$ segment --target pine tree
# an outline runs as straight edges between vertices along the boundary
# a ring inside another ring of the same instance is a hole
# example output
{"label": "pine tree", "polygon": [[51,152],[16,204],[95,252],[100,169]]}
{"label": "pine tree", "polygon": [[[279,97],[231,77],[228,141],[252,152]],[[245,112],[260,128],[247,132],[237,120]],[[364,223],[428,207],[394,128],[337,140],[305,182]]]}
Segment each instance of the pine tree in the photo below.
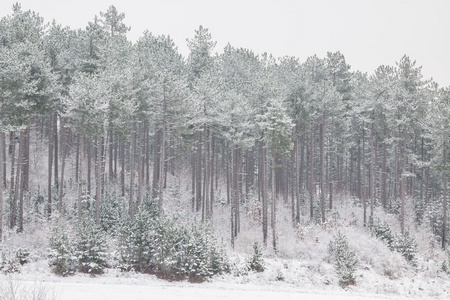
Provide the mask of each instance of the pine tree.
{"label": "pine tree", "polygon": [[75,250],[78,266],[78,270],[83,273],[88,273],[93,275],[98,274],[102,274],[106,266],[107,256],[108,254],[105,234],[99,226],[95,224],[89,216],[85,215],[77,225]]}
{"label": "pine tree", "polygon": [[54,223],[52,229],[49,244],[51,252],[49,264],[52,268],[53,272],[59,275],[66,276],[74,274],[77,264],[74,248],[66,228],[64,224],[58,218]]}
{"label": "pine tree", "polygon": [[351,251],[345,236],[339,231],[330,242],[328,245],[328,250],[329,254],[333,256],[335,262],[335,266],[339,282],[343,286],[354,285],[356,279],[355,274],[358,264],[355,252]]}

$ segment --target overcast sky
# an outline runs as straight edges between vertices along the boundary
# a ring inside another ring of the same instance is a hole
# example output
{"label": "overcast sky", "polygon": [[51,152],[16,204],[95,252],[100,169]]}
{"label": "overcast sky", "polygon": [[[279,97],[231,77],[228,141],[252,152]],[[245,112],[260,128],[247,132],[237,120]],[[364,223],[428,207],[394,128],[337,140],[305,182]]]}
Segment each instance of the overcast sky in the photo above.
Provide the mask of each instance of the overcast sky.
{"label": "overcast sky", "polygon": [[[115,5],[118,10],[126,14],[125,23],[132,28],[128,36],[133,41],[137,40],[146,28],[155,35],[163,34],[171,36],[184,56],[188,54],[186,39],[194,37],[194,31],[200,25],[208,28],[217,44],[215,51],[221,53],[226,44],[250,49],[257,53],[267,52],[279,57],[287,55],[298,57],[302,63],[309,56],[316,54],[320,57],[324,57],[328,51],[341,51],[353,70],[359,70],[371,74],[378,65],[393,65],[406,53],[422,67],[423,74],[426,79],[432,78],[442,86],[450,86],[450,0],[258,0],[139,0],[21,0],[22,9],[36,11],[49,23],[53,18],[59,23],[69,26],[73,29],[83,28],[101,11],[106,11],[110,5]],[[14,0],[0,0],[0,18],[11,13]]]}

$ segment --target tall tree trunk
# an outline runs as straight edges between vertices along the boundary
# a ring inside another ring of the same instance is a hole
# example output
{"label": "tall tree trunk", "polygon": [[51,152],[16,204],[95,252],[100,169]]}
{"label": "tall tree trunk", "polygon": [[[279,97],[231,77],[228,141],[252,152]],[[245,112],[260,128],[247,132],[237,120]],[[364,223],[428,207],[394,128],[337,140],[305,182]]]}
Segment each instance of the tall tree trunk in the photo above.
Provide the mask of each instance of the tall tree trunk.
{"label": "tall tree trunk", "polygon": [[136,122],[133,122],[132,136],[131,155],[130,153],[131,159],[130,180],[130,186],[129,205],[129,212],[131,220],[134,221],[134,183],[135,163],[136,143]]}
{"label": "tall tree trunk", "polygon": [[236,197],[235,199],[236,193],[235,194],[236,187],[234,178],[235,170],[235,149],[234,151],[235,146],[232,142],[231,149],[231,177],[232,175],[231,184],[231,196],[230,203],[231,201],[230,210],[230,219],[231,229],[230,227],[231,233],[231,241],[232,249],[234,249],[235,243],[236,232],[235,223],[235,215]]}
{"label": "tall tree trunk", "polygon": [[100,209],[101,193],[102,171],[101,173],[102,153],[102,145],[101,147],[102,141],[101,143],[102,139],[101,137],[96,137],[96,145],[97,149],[96,151],[95,168],[96,184],[96,188],[95,215],[95,222],[98,226],[100,223]]}
{"label": "tall tree trunk", "polygon": [[[195,140],[192,146],[191,159],[191,206],[192,212],[196,212],[196,161],[197,155],[196,150]],[[228,194],[228,190],[227,188],[227,192]]]}
{"label": "tall tree trunk", "polygon": [[10,138],[9,153],[11,157],[11,163],[10,182],[10,190],[14,195],[15,185],[14,187],[15,169],[15,161],[16,143],[15,132],[11,131],[10,134]]}
{"label": "tall tree trunk", "polygon": [[24,202],[24,198],[25,180],[27,176],[26,173],[26,153],[27,133],[27,129],[20,131],[20,147],[18,161],[18,171],[20,168],[20,178],[18,188],[19,188],[18,209],[18,225],[17,232],[23,232],[23,218]]}
{"label": "tall tree trunk", "polygon": [[[3,179],[0,183],[0,185],[2,185],[6,190],[7,185],[6,174],[7,174],[6,161],[6,139],[5,134],[4,132],[0,132],[0,139],[2,139],[3,144],[2,142],[3,147],[1,151],[4,153],[0,156],[0,161],[2,165],[1,167],[2,169]],[[1,241],[1,234],[0,236],[0,243]]]}
{"label": "tall tree trunk", "polygon": [[121,172],[120,176],[121,188],[121,193],[122,197],[125,197],[125,155],[125,139],[123,138],[121,138],[120,143],[120,156]]}
{"label": "tall tree trunk", "polygon": [[309,173],[310,177],[309,182],[309,187],[310,207],[310,220],[313,221],[314,215],[314,205],[313,201],[314,191],[314,179],[315,175],[314,162],[314,124],[312,120],[311,123],[310,145],[309,160],[309,166],[310,164]]}
{"label": "tall tree trunk", "polygon": [[375,136],[374,125],[372,122],[371,127],[371,135],[370,139],[371,147],[370,153],[371,155],[370,176],[370,218],[369,222],[372,223],[373,221],[374,206],[375,196],[375,180],[376,176],[375,171],[375,166],[376,162],[375,155]]}
{"label": "tall tree trunk", "polygon": [[202,202],[202,136],[201,131],[197,131],[196,135],[197,135],[197,148],[196,169],[196,211],[199,212],[201,208]]}
{"label": "tall tree trunk", "polygon": [[82,195],[83,175],[82,177],[83,171],[82,172],[83,167],[83,163],[84,141],[84,137],[82,133],[80,133],[79,136],[79,156],[78,177],[78,206],[77,204],[78,212],[78,221],[81,221],[82,209]]}
{"label": "tall tree trunk", "polygon": [[152,199],[157,199],[159,196],[160,172],[161,170],[160,162],[161,164],[160,155],[161,154],[160,147],[161,149],[160,140],[161,131],[156,125],[155,127],[155,128],[153,154],[154,159],[153,160],[153,168],[152,189]]}
{"label": "tall tree trunk", "polygon": [[52,181],[53,175],[52,177],[53,165],[53,155],[54,149],[53,145],[54,139],[53,128],[54,130],[53,124],[52,117],[49,118],[47,129],[48,127],[48,183],[47,181],[48,187],[48,191],[47,215],[49,219],[50,219],[52,212]]}
{"label": "tall tree trunk", "polygon": [[166,117],[166,110],[167,106],[166,99],[165,90],[164,88],[163,107],[162,130],[162,138],[160,150],[161,151],[160,158],[161,159],[160,166],[161,168],[159,182],[159,202],[158,206],[159,210],[159,214],[162,214],[163,206],[163,193],[165,185],[166,167],[166,138],[167,134]]}
{"label": "tall tree trunk", "polygon": [[304,177],[303,178],[304,170],[304,165],[305,147],[306,143],[305,142],[305,136],[306,135],[302,134],[300,148],[301,146],[300,155],[300,165],[298,165],[298,136],[296,139],[297,146],[296,161],[296,166],[295,168],[296,172],[299,176],[299,181],[297,182],[295,187],[296,191],[295,190],[296,196],[296,222],[300,224],[300,188],[303,192],[304,188],[304,183],[303,185]]}
{"label": "tall tree trunk", "polygon": [[325,158],[324,143],[325,121],[323,117],[321,125],[320,126],[320,202],[321,218],[323,224],[325,221],[325,181]]}
{"label": "tall tree trunk", "polygon": [[266,188],[266,157],[265,152],[266,150],[264,146],[264,141],[260,139],[259,144],[259,155],[260,161],[259,165],[260,173],[260,178],[258,178],[259,182],[261,196],[262,204],[262,221],[263,237],[263,241],[264,247],[267,247],[268,225],[268,208]]}
{"label": "tall tree trunk", "polygon": [[137,168],[136,166],[138,176],[137,193],[137,205],[138,207],[141,205],[143,194],[142,196],[143,190],[144,181],[143,164],[143,124],[142,119],[139,123],[138,128],[138,151],[137,164],[136,162]]}
{"label": "tall tree trunk", "polygon": [[63,118],[61,122],[61,135],[60,139],[62,151],[61,162],[61,172],[60,189],[59,194],[58,209],[60,213],[63,213],[63,205],[64,187],[65,163],[67,155],[68,147],[68,128],[65,128],[66,118]]}
{"label": "tall tree trunk", "polygon": [[277,200],[275,180],[276,167],[275,156],[275,152],[273,148],[272,150],[272,165],[271,180],[272,184],[271,189],[271,196],[272,200],[271,207],[271,217],[272,239],[272,244],[274,252],[277,253],[277,244],[276,223],[276,204]]}
{"label": "tall tree trunk", "polygon": [[[5,133],[0,131],[0,160],[2,164],[0,168],[0,244],[3,240],[3,191],[5,187],[4,183],[5,171],[3,165],[3,160],[5,149]],[[0,121],[0,125],[2,123],[1,119]]]}
{"label": "tall tree trunk", "polygon": [[209,204],[210,210],[208,216],[210,218],[212,218],[213,213],[214,195],[214,189],[215,171],[215,167],[214,169],[215,163],[215,154],[216,156],[215,149],[215,137],[214,133],[211,133],[211,149],[212,153],[211,155],[210,174],[210,206]]}
{"label": "tall tree trunk", "polygon": [[387,150],[387,146],[385,141],[383,141],[383,150],[382,169],[382,180],[381,178],[382,184],[381,182],[382,189],[381,193],[382,197],[382,204],[384,209],[386,209],[387,201]]}
{"label": "tall tree trunk", "polygon": [[362,186],[361,190],[362,194],[363,210],[363,225],[366,226],[367,224],[367,211],[366,190],[366,164],[365,155],[366,157],[365,148],[365,125],[363,121],[362,136]]}
{"label": "tall tree trunk", "polygon": [[400,174],[401,178],[401,212],[400,219],[401,233],[404,234],[405,228],[405,217],[406,185],[406,165],[407,167],[406,160],[405,150],[404,148],[405,146],[403,141],[404,140],[400,141],[400,158],[402,165]]}
{"label": "tall tree trunk", "polygon": [[210,162],[209,158],[210,154],[209,143],[209,128],[208,128],[205,123],[204,129],[204,133],[205,137],[204,136],[205,152],[205,157],[204,178],[204,186],[203,201],[202,212],[203,210],[202,217],[202,221],[206,221],[204,220],[209,218],[209,204],[210,198],[209,200],[210,193],[209,189],[210,181],[209,183],[210,169],[209,171],[210,166]]}
{"label": "tall tree trunk", "polygon": [[447,162],[446,153],[446,144],[444,141],[443,148],[443,170],[442,174],[443,188],[443,212],[442,243],[442,249],[445,250],[446,248],[446,244],[447,236],[446,238],[447,224],[447,173],[446,160]]}
{"label": "tall tree trunk", "polygon": [[112,125],[112,123],[110,120],[108,127],[108,136],[109,144],[108,151],[109,149],[108,162],[108,177],[110,182],[112,182],[114,178],[114,163],[113,165],[114,159],[114,137]]}
{"label": "tall tree trunk", "polygon": [[[87,139],[87,183],[87,194],[90,195],[92,190],[91,191],[92,186],[91,181],[92,174],[91,168],[92,170],[92,138],[88,136]],[[94,157],[96,157],[95,154],[94,152]],[[88,204],[88,209],[89,207],[89,201]]]}

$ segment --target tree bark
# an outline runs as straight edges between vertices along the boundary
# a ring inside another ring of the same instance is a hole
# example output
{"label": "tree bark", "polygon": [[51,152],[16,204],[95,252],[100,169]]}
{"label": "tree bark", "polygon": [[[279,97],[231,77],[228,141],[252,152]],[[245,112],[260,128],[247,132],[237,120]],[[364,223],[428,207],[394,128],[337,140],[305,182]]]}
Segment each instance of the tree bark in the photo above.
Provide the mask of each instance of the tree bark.
{"label": "tree bark", "polygon": [[47,187],[48,189],[47,194],[48,192],[47,215],[49,219],[50,219],[52,212],[52,181],[53,175],[52,177],[53,165],[53,155],[54,149],[53,145],[54,139],[53,128],[54,130],[53,124],[52,117],[50,117],[47,128],[48,128],[48,178]]}
{"label": "tree bark", "polygon": [[[23,232],[23,220],[24,200],[24,196],[26,173],[26,153],[27,133],[27,129],[25,129],[20,132],[20,147],[18,161],[18,171],[20,168],[20,176],[18,188],[19,188],[18,209],[18,226],[17,231],[18,233]],[[19,172],[17,175],[19,176]]]}
{"label": "tree bark", "polygon": [[366,156],[365,149],[365,125],[363,121],[362,136],[362,183],[361,194],[362,192],[362,197],[361,199],[363,203],[363,222],[364,228],[367,224],[367,212],[366,191],[366,171],[365,154]]}
{"label": "tree bark", "polygon": [[84,137],[82,133],[80,133],[79,136],[79,156],[78,177],[78,221],[81,221],[82,213],[82,195],[83,175],[82,177],[83,171],[82,172],[83,166],[83,161]]}
{"label": "tree bark", "polygon": [[0,161],[2,162],[2,166],[0,168],[0,244],[3,240],[3,191],[5,187],[4,183],[5,171],[3,165],[3,160],[5,149],[5,133],[0,131]]}
{"label": "tree bark", "polygon": [[132,136],[131,155],[130,153],[131,159],[130,180],[130,186],[129,205],[129,212],[131,220],[134,221],[134,183],[135,163],[136,142],[136,122],[133,122]]}
{"label": "tree bark", "polygon": [[447,224],[447,183],[446,156],[446,144],[444,141],[443,148],[443,170],[442,174],[443,188],[443,212],[442,243],[442,249],[445,250],[446,248],[446,244],[447,236],[446,238]]}
{"label": "tree bark", "polygon": [[102,171],[101,173],[102,153],[102,145],[101,147],[102,141],[101,143],[102,139],[101,137],[96,137],[96,146],[97,148],[96,153],[97,155],[95,161],[96,161],[95,166],[96,186],[95,217],[95,222],[98,226],[100,223],[100,211],[101,193]]}

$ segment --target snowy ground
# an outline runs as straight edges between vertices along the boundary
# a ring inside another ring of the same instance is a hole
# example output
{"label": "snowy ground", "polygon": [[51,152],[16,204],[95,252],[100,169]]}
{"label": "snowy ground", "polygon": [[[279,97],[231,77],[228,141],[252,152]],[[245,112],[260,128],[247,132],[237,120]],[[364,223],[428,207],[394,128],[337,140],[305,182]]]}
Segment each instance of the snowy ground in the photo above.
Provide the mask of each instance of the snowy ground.
{"label": "snowy ground", "polygon": [[[122,299],[133,300],[156,299],[194,299],[198,300],[207,299],[222,299],[245,300],[256,299],[260,300],[269,299],[291,299],[314,300],[324,299],[343,300],[352,300],[363,299],[367,300],[400,299],[408,299],[402,297],[359,293],[345,290],[337,291],[311,290],[274,286],[263,286],[249,283],[245,284],[211,282],[200,284],[192,284],[184,282],[171,283],[156,279],[148,275],[146,279],[134,280],[119,278],[97,279],[78,277],[74,277],[67,279],[60,278],[54,281],[36,281],[17,278],[13,279],[16,286],[23,290],[46,290],[49,300],[57,299],[62,300],[94,299],[99,300],[117,300]],[[3,277],[2,281],[8,280]]]}
{"label": "snowy ground", "polygon": [[[360,273],[357,285],[343,289],[333,281],[334,275],[333,271],[326,263],[321,266],[323,274],[319,276],[317,272],[302,272],[302,262],[276,259],[267,259],[267,270],[261,273],[250,273],[240,275],[230,274],[215,277],[206,282],[196,284],[187,282],[170,282],[159,279],[152,275],[133,273],[123,273],[115,269],[107,269],[104,275],[93,277],[81,273],[68,277],[60,277],[51,273],[45,260],[24,265],[21,273],[6,276],[0,275],[0,300],[13,298],[8,295],[11,285],[18,291],[26,292],[29,296],[34,291],[44,291],[47,297],[40,297],[16,298],[14,299],[63,300],[76,300],[80,299],[111,300],[125,299],[129,300],[158,299],[193,299],[197,300],[206,299],[260,300],[269,299],[290,299],[313,300],[325,299],[340,300],[346,299],[351,300],[362,299],[366,300],[403,299],[448,299],[448,293],[442,290],[447,286],[437,278],[419,281],[417,277],[413,280],[406,279],[391,280],[374,276],[372,272]],[[285,276],[282,280],[276,280],[280,272]],[[289,270],[284,269],[289,263]]]}

